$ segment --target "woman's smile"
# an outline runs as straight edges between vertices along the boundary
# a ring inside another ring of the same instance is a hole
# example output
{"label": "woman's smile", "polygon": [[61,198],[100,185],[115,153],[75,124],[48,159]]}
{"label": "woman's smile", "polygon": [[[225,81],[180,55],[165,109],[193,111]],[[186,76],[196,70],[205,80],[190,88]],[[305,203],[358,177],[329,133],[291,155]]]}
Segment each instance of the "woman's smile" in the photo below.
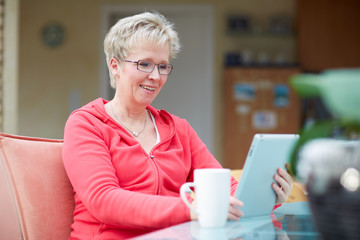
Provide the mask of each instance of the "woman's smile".
{"label": "woman's smile", "polygon": [[140,84],[139,86],[144,89],[148,91],[153,92],[156,90],[156,87],[146,86],[148,85],[142,85]]}

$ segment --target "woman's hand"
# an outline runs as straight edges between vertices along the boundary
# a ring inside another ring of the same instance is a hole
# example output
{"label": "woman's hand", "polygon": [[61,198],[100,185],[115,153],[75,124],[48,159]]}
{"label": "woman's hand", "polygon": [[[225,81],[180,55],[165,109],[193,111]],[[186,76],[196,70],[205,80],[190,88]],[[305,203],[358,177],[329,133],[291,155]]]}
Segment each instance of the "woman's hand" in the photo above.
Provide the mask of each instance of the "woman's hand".
{"label": "woman's hand", "polygon": [[240,219],[243,215],[242,211],[239,209],[237,208],[243,206],[243,202],[232,196],[230,196],[230,203],[228,215],[228,220],[234,220],[236,221]]}
{"label": "woman's hand", "polygon": [[272,186],[277,196],[275,205],[281,204],[286,202],[290,194],[290,192],[292,188],[293,182],[292,178],[289,173],[288,173],[284,170],[280,168],[277,169],[277,174],[274,175],[274,177],[275,181],[279,184],[273,183]]}
{"label": "woman's hand", "polygon": [[[243,206],[243,202],[232,196],[230,196],[229,207],[228,215],[227,219],[230,220],[239,220],[243,215],[242,211],[239,209],[237,208]],[[190,211],[190,214],[191,220],[197,220],[198,218],[198,216],[192,211]],[[196,204],[194,200],[191,204],[194,208],[196,208]]]}

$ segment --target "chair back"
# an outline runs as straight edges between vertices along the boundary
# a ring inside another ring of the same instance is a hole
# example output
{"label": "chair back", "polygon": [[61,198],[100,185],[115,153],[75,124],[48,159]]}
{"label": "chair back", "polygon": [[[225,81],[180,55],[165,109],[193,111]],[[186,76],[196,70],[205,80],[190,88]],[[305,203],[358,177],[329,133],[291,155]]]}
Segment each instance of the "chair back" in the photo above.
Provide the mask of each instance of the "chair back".
{"label": "chair back", "polygon": [[14,240],[63,240],[68,239],[71,231],[71,225],[73,221],[74,201],[73,189],[65,171],[62,160],[62,140],[25,137],[0,133],[0,233],[1,239]]}

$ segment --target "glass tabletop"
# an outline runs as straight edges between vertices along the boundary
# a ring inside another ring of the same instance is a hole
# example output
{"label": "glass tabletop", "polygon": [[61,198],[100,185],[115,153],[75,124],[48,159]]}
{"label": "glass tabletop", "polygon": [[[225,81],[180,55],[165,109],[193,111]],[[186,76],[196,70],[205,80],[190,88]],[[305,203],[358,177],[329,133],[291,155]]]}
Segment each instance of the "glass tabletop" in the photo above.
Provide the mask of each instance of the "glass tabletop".
{"label": "glass tabletop", "polygon": [[288,203],[275,210],[271,216],[266,216],[247,218],[243,218],[238,221],[228,221],[225,227],[221,228],[202,228],[197,221],[188,222],[170,227],[134,238],[140,240],[154,240],[158,239],[167,240],[173,239],[186,240],[200,239],[201,240],[220,240],[224,239],[233,240],[243,240],[258,239],[265,240],[269,239],[314,240],[322,239],[315,227],[313,218],[309,209],[307,202],[297,202],[295,203]]}

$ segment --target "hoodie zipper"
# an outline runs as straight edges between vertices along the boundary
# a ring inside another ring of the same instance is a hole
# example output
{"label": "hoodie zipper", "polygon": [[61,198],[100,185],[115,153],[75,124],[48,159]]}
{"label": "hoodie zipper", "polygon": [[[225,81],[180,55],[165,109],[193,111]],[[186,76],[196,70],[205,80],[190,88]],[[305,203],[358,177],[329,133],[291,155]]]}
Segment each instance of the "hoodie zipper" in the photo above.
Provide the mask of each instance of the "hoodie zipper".
{"label": "hoodie zipper", "polygon": [[[162,144],[163,144],[168,141],[174,136],[175,132],[174,130],[165,140],[160,140],[160,142],[153,147],[148,155],[150,159],[154,165],[155,166],[156,182],[157,180],[156,187],[156,195],[158,195],[160,191],[160,182],[161,178],[160,177],[160,173],[158,165],[154,159],[155,158],[154,151]],[[144,151],[145,153],[145,150]]]}

